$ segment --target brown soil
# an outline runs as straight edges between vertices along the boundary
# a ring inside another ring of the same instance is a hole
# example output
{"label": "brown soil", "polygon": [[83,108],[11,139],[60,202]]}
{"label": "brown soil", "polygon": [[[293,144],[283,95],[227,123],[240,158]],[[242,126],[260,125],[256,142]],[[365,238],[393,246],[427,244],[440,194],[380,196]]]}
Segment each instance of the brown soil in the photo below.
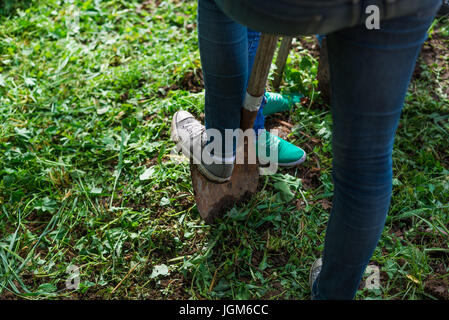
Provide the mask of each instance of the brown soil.
{"label": "brown soil", "polygon": [[172,91],[181,90],[188,91],[193,93],[197,93],[203,91],[204,87],[204,82],[202,70],[201,68],[197,68],[188,72],[184,74],[178,82],[164,87],[159,90],[159,97],[167,97],[168,92]]}

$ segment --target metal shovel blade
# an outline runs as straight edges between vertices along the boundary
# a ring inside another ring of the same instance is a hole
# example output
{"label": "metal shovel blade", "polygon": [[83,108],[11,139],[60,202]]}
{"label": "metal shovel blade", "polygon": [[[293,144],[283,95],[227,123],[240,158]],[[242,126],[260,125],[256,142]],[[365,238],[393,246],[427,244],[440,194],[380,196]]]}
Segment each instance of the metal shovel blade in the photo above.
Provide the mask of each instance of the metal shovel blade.
{"label": "metal shovel blade", "polygon": [[197,208],[202,218],[209,224],[213,223],[215,218],[220,216],[228,209],[250,198],[256,193],[259,180],[259,166],[256,164],[236,164],[230,181],[223,183],[216,183],[212,182],[203,176],[198,170],[196,165],[192,164],[190,166],[192,182],[194,191]]}

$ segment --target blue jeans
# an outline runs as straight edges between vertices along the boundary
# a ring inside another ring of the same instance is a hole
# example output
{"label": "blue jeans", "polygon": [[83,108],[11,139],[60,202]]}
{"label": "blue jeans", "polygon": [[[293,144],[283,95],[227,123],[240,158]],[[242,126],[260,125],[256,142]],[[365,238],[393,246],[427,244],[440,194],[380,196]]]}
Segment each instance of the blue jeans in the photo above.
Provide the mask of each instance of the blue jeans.
{"label": "blue jeans", "polygon": [[[214,3],[199,1],[199,19],[198,23],[199,35],[199,43],[202,65],[207,73],[204,80],[206,90],[205,107],[205,114],[212,115],[212,109],[232,112],[223,120],[217,113],[216,117],[206,117],[206,127],[220,130],[224,137],[224,129],[236,129],[240,127],[240,109],[242,100],[244,96],[251,72],[260,39],[260,32],[254,31],[236,23],[224,16]],[[264,99],[257,116],[254,126],[255,130],[264,128],[264,117],[263,113]],[[209,28],[213,28],[212,32],[201,32]],[[215,22],[222,22],[221,26]],[[212,34],[212,38],[208,37]]]}
{"label": "blue jeans", "polygon": [[[382,20],[380,30],[369,30],[363,25],[346,28],[327,34],[332,89],[331,108],[333,120],[332,139],[334,192],[332,209],[326,232],[322,270],[313,287],[312,293],[313,299],[350,299],[354,297],[364,271],[380,238],[388,212],[392,190],[392,152],[394,139],[406,93],[420,49],[427,36],[427,31],[440,5],[442,0],[426,1],[426,7],[414,13],[399,17]],[[227,16],[213,0],[199,0],[198,14],[199,40],[206,90],[206,122],[209,128],[224,129],[237,129],[240,123],[240,111],[248,78],[248,29]],[[265,4],[271,1],[259,1]]]}

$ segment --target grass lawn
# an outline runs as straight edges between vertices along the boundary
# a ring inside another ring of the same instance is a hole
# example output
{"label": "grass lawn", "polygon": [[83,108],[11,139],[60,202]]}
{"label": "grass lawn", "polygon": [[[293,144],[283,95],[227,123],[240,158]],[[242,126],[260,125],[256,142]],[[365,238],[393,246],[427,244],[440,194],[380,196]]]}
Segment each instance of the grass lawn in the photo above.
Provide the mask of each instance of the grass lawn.
{"label": "grass lawn", "polygon": [[[196,30],[196,1],[51,0],[13,1],[1,0],[0,33],[0,298],[49,299],[309,299],[308,275],[311,264],[321,253],[332,200],[331,161],[331,116],[317,89],[317,45],[313,37],[297,40],[289,57],[282,92],[302,91],[307,97],[289,113],[272,117],[268,122],[269,128],[278,128],[286,139],[303,147],[310,156],[301,167],[280,170],[276,175],[263,177],[259,193],[245,206],[232,208],[215,227],[204,224],[196,209],[187,161],[170,154],[174,146],[169,137],[170,121],[174,112],[183,108],[203,118],[204,96]],[[440,18],[434,24],[417,66],[407,99],[395,144],[394,159],[394,188],[391,208],[382,237],[370,264],[380,268],[380,289],[367,289],[363,278],[357,299],[449,299],[449,18]],[[79,289],[66,289],[70,265],[79,267]]]}

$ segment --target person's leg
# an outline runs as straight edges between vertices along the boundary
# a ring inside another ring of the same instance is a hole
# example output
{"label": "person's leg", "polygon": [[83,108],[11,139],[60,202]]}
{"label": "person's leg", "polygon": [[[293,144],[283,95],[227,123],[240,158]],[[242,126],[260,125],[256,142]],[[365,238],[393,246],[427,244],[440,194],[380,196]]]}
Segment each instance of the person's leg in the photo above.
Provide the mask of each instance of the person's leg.
{"label": "person's leg", "polygon": [[[300,148],[277,136],[265,131],[265,115],[267,115],[265,108],[266,106],[271,113],[290,110],[291,106],[298,101],[302,96],[298,94],[284,95],[277,94],[266,92],[262,103],[259,109],[253,128],[258,135],[258,138],[262,137],[264,140],[256,144],[257,154],[261,162],[266,163],[272,160],[270,148],[276,145],[278,156],[273,158],[277,159],[277,165],[286,167],[298,165],[305,161],[306,157],[305,151]],[[254,31],[248,28],[248,75],[250,75],[252,70],[261,34],[260,32]],[[264,148],[264,151],[259,152],[259,148]]]}
{"label": "person's leg", "polygon": [[[238,24],[229,19],[217,6],[214,0],[198,0],[198,23],[199,45],[206,91],[205,98],[205,117],[206,129],[218,130],[223,138],[227,129],[235,130],[240,127],[241,107],[246,88],[255,58],[261,34]],[[212,181],[223,182],[230,179],[233,168],[233,153],[226,149],[227,142],[222,140],[224,149],[219,152],[215,149],[212,155],[214,163],[210,164],[204,162],[202,149],[212,138],[208,136],[210,130],[204,135],[204,127],[189,113],[185,111],[179,111],[173,116],[171,137],[181,148],[185,156],[192,157],[200,172]],[[281,166],[290,166],[298,164],[305,160],[305,151],[275,136],[265,135],[264,143],[257,143],[257,146],[264,145],[260,148],[268,149],[276,145],[279,141],[277,164]],[[263,102],[258,113],[254,128],[257,132],[264,127]],[[259,160],[272,161],[268,152],[260,152]]]}
{"label": "person's leg", "polygon": [[248,43],[247,28],[235,22],[226,16],[217,6],[213,0],[198,0],[198,24],[199,46],[203,71],[206,94],[205,105],[205,116],[206,128],[218,129],[224,135],[224,129],[240,129],[241,109],[246,89],[248,76]]}
{"label": "person's leg", "polygon": [[381,30],[368,30],[363,26],[346,29],[327,36],[331,74],[332,91],[333,141],[333,173],[334,187],[333,206],[327,228],[322,269],[313,287],[313,298],[318,299],[353,299],[364,271],[371,257],[381,235],[389,208],[392,189],[392,151],[395,133],[407,90],[421,46],[426,37],[426,33],[438,8],[439,1],[435,0],[433,5],[426,10],[410,16],[381,22]]}
{"label": "person's leg", "polygon": [[[225,129],[236,129],[240,127],[240,115],[243,98],[255,58],[261,33],[247,28],[232,21],[219,9],[213,0],[198,0],[198,23],[199,45],[206,92],[205,99],[205,115],[206,129],[218,129],[224,137]],[[278,150],[282,151],[277,158],[280,166],[289,166],[301,163],[305,160],[305,151],[275,136],[267,135],[272,140],[280,142]],[[265,128],[264,107],[266,100],[265,98],[259,110],[253,129],[257,132]],[[295,99],[289,97],[289,101],[293,103]],[[232,155],[226,154],[225,157],[229,158]]]}
{"label": "person's leg", "polygon": [[[240,128],[241,108],[247,84],[248,74],[248,47],[247,28],[235,22],[226,16],[217,6],[214,0],[198,0],[198,29],[199,45],[205,85],[205,127],[189,113],[182,110],[176,112],[172,119],[171,132],[172,139],[186,156],[190,158],[204,176],[215,182],[225,182],[231,179],[234,165],[235,144],[231,144],[231,149],[224,139],[227,128],[233,130]],[[207,145],[216,138],[220,140],[215,144]],[[222,147],[217,147],[221,143]]]}

